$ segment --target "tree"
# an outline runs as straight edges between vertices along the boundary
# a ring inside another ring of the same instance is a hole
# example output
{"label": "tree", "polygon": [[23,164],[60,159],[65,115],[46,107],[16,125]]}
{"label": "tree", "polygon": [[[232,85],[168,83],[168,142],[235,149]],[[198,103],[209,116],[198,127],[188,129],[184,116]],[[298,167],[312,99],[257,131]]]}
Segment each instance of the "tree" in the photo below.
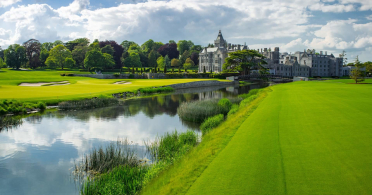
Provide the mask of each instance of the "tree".
{"label": "tree", "polygon": [[75,60],[74,62],[73,58],[68,57],[66,58],[65,59],[65,67],[73,68],[75,64]]}
{"label": "tree", "polygon": [[188,69],[194,66],[195,65],[193,61],[189,58],[188,57],[183,65],[184,69]]}
{"label": "tree", "polygon": [[55,60],[51,58],[47,58],[47,60],[45,62],[46,66],[53,69],[56,68],[57,68],[58,65],[57,64]]}
{"label": "tree", "polygon": [[118,44],[114,41],[102,41],[104,42],[99,42],[100,49],[101,48],[102,48],[106,46],[107,45],[108,45],[112,46],[114,50],[113,59],[114,59],[116,68],[121,68],[122,66],[121,59],[123,51],[124,53],[124,48],[120,45]]}
{"label": "tree", "polygon": [[183,64],[185,63],[186,59],[190,57],[190,54],[188,50],[184,51],[185,52],[181,55],[180,59],[180,63]]}
{"label": "tree", "polygon": [[193,45],[190,50],[191,53],[195,52],[198,53],[199,53],[204,49],[200,46],[202,45]]}
{"label": "tree", "polygon": [[50,42],[46,42],[44,43],[43,43],[41,47],[43,51],[43,49],[44,49],[48,51],[50,51],[54,46],[54,44]]}
{"label": "tree", "polygon": [[34,69],[40,66],[40,61],[41,43],[37,40],[35,39],[31,39],[22,44],[25,48],[26,50],[26,55],[28,62],[29,67],[33,69]]}
{"label": "tree", "polygon": [[152,50],[158,51],[159,48],[164,45],[162,42],[155,42],[153,46],[153,49]]}
{"label": "tree", "polygon": [[65,46],[61,45],[57,45],[51,50],[50,50],[48,59],[47,60],[49,59],[55,62],[57,66],[57,67],[61,67],[63,71],[65,65],[66,59],[67,58],[72,58],[72,56],[71,51],[66,48]]}
{"label": "tree", "polygon": [[179,53],[183,54],[186,50],[190,51],[191,47],[195,45],[194,44],[193,42],[189,40],[189,41],[184,40],[180,40],[180,42],[179,40],[177,44],[177,48],[179,52]]}
{"label": "tree", "polygon": [[83,46],[80,45],[76,46],[74,50],[72,52],[72,57],[75,61],[77,66],[83,68],[84,68],[84,61],[86,54],[91,48],[87,46]]}
{"label": "tree", "polygon": [[128,51],[130,46],[133,44],[137,44],[136,43],[132,41],[128,41],[126,40],[124,41],[120,44],[124,50],[123,52],[126,51]]}
{"label": "tree", "polygon": [[101,47],[101,52],[104,53],[108,54],[112,56],[113,56],[115,51],[114,52],[114,48],[110,45],[108,45],[104,46],[102,49]]}
{"label": "tree", "polygon": [[63,45],[64,44],[61,40],[57,40],[53,43],[53,47],[54,47],[58,45]]}
{"label": "tree", "polygon": [[168,56],[167,54],[164,59],[164,64],[165,68],[168,67],[172,66],[171,65],[171,61]]}
{"label": "tree", "polygon": [[354,64],[355,66],[355,67],[352,71],[351,69],[350,78],[352,79],[356,82],[354,83],[363,82],[365,79],[365,75],[363,71],[360,69],[364,67],[364,63],[363,65],[359,60],[359,57],[357,56]]}
{"label": "tree", "polygon": [[4,52],[2,48],[1,47],[0,45],[0,58],[3,59],[4,59]]}
{"label": "tree", "polygon": [[49,56],[49,51],[45,49],[42,49],[40,53],[40,65],[41,67],[45,67],[46,65],[45,63],[47,59]]}
{"label": "tree", "polygon": [[149,53],[148,58],[148,66],[151,67],[155,67],[156,69],[157,65],[157,54],[155,53],[158,53],[154,50],[153,50]]}
{"label": "tree", "polygon": [[127,58],[125,58],[124,62],[124,66],[129,67],[133,67],[131,68],[137,67],[141,67],[142,65],[141,63],[139,54],[135,52],[131,52]]}
{"label": "tree", "polygon": [[340,54],[340,57],[343,58],[343,63],[342,61],[343,64],[341,65],[346,66],[347,63],[346,52],[344,49],[342,52],[342,54]]}
{"label": "tree", "polygon": [[88,52],[87,52],[86,56],[84,60],[84,66],[90,70],[92,69],[101,70],[104,68],[106,60],[104,56],[101,51],[94,49]]}
{"label": "tree", "polygon": [[240,50],[242,51],[237,51],[229,53],[229,57],[225,58],[225,62],[223,65],[223,70],[226,71],[238,71],[244,75],[249,74],[251,69],[256,66],[267,63],[264,60],[265,57],[255,50]]}
{"label": "tree", "polygon": [[105,62],[103,68],[107,69],[110,68],[114,67],[115,66],[115,62],[112,55],[111,55],[107,53],[103,53],[103,57],[105,58]]}
{"label": "tree", "polygon": [[3,58],[0,57],[0,69],[3,68],[7,67],[6,66],[6,64],[3,59]]}
{"label": "tree", "polygon": [[164,68],[164,64],[165,66],[164,62],[164,58],[165,57],[161,56],[157,59],[157,67],[160,68]]}
{"label": "tree", "polygon": [[170,44],[168,43],[162,46],[158,49],[158,51],[164,58],[167,54],[170,59],[178,58],[179,56],[179,51],[177,49],[177,44],[173,43]]}
{"label": "tree", "polygon": [[155,42],[151,39],[149,39],[149,40],[142,44],[141,47],[142,51],[146,54],[148,55],[154,48],[155,44]]}
{"label": "tree", "polygon": [[171,60],[171,66],[174,67],[179,67],[180,65],[180,60],[179,60],[175,58]]}
{"label": "tree", "polygon": [[173,43],[177,43],[173,40],[169,40],[168,44],[169,42],[169,44]]}
{"label": "tree", "polygon": [[347,66],[355,66],[355,64],[353,63],[348,63]]}
{"label": "tree", "polygon": [[147,67],[148,65],[148,57],[144,54],[141,52],[139,54],[140,60],[142,65],[140,66],[144,67]]}
{"label": "tree", "polygon": [[90,42],[91,41],[87,38],[79,38],[77,39],[76,39],[72,41],[67,42],[66,44],[66,48],[67,48],[71,51],[73,51],[74,50],[76,46],[88,46]]}
{"label": "tree", "polygon": [[5,63],[10,67],[11,67],[14,69],[19,69],[23,64],[27,62],[26,54],[26,50],[24,47],[17,44],[13,44],[15,45],[10,45],[4,52]]}
{"label": "tree", "polygon": [[372,73],[372,62],[370,61],[368,61],[364,63],[364,65],[366,68],[366,72],[371,73]]}
{"label": "tree", "polygon": [[197,65],[199,64],[199,53],[195,52],[193,52],[190,57],[191,59],[192,61],[193,59],[194,64]]}

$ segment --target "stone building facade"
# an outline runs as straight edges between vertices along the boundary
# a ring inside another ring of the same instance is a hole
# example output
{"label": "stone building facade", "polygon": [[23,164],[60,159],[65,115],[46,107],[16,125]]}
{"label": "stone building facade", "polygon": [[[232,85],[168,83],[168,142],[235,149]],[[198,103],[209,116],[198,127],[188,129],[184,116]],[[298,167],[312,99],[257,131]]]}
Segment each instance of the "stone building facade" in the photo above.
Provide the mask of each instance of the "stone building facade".
{"label": "stone building facade", "polygon": [[[320,51],[317,55],[314,50],[304,50],[304,52],[296,52],[293,54],[289,54],[286,52],[280,53],[279,47],[275,47],[274,50],[265,48],[256,50],[266,57],[267,65],[265,65],[269,70],[270,74],[286,76],[314,77],[318,76],[322,77],[341,76],[345,76],[346,71],[343,71],[343,57],[336,57],[332,54],[328,55],[327,52]],[[206,72],[222,72],[222,66],[228,56],[228,53],[240,50],[249,49],[247,45],[236,45],[228,43],[223,37],[220,30],[217,38],[214,42],[214,48],[204,48],[199,55],[199,72],[203,72],[205,66]]]}

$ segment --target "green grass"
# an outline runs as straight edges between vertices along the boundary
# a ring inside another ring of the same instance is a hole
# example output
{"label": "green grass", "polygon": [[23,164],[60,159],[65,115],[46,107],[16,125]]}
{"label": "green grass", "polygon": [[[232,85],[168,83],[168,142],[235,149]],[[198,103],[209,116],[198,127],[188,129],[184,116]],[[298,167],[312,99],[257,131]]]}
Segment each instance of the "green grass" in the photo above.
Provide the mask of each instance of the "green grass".
{"label": "green grass", "polygon": [[[141,192],[141,194],[185,194],[193,183],[199,177],[212,161],[226,146],[234,135],[237,130],[249,115],[254,111],[257,106],[267,95],[266,89],[260,96],[249,105],[241,109],[236,113],[231,115],[229,120],[225,121],[220,125],[203,136],[202,142],[196,147],[190,150],[190,152],[176,162],[170,167],[159,174],[157,178],[148,183]],[[208,185],[204,187],[209,187]]]}
{"label": "green grass", "polygon": [[[20,71],[4,69],[0,72],[0,99],[15,99],[23,101],[31,101],[35,102],[40,101],[44,101],[48,103],[56,103],[65,100],[74,100],[95,97],[101,94],[106,95],[127,91],[135,91],[141,88],[161,86],[189,82],[205,80],[206,79],[97,79],[86,77],[80,77],[60,76],[61,73],[72,73],[81,74],[81,72],[73,71]],[[17,86],[21,83],[54,82],[59,82],[62,81],[69,81],[71,85],[51,86],[35,87]],[[132,83],[131,84],[119,85],[113,83],[124,80]]]}
{"label": "green grass", "polygon": [[[223,151],[211,162],[194,183],[188,183],[191,189],[177,192],[191,194],[372,194],[372,157],[371,153],[372,143],[372,129],[371,125],[372,111],[372,85],[352,85],[350,80],[334,80],[323,82],[298,82],[287,84],[283,84],[272,87],[273,91],[245,121]],[[366,81],[371,84],[371,79]]]}

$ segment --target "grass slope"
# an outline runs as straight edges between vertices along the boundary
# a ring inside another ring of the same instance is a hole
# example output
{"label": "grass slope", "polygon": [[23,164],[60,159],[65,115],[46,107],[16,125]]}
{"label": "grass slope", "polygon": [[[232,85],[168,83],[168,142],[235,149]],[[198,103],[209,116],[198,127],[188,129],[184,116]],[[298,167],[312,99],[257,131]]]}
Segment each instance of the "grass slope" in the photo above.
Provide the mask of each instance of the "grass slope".
{"label": "grass slope", "polygon": [[360,85],[344,84],[348,81],[338,82],[315,82],[298,82],[279,85],[272,87],[273,91],[240,127],[225,149],[210,163],[208,167],[192,186],[187,194],[372,194],[372,150],[372,130],[371,126],[372,110],[372,85]]}
{"label": "grass slope", "polygon": [[240,126],[251,113],[256,109],[258,105],[267,95],[268,88],[260,96],[247,106],[241,109],[233,115],[229,116],[229,120],[223,122],[216,128],[212,130],[202,138],[203,140],[198,146],[194,148],[179,161],[175,162],[173,166],[164,171],[155,179],[150,182],[140,193],[144,195],[151,194],[185,194],[190,187],[203,172],[213,160],[226,146]]}
{"label": "grass slope", "polygon": [[[65,73],[65,71],[19,71],[2,69],[0,73],[0,99],[15,99],[25,101],[39,101],[41,100],[49,102],[57,102],[63,100],[69,100],[93,97],[102,94],[109,94],[127,91],[134,91],[140,88],[156,86],[161,86],[179,83],[183,83],[204,80],[206,79],[125,79],[133,84],[117,85],[112,84],[118,81],[123,81],[123,79],[97,79],[85,77],[80,77],[60,76],[60,73]],[[69,81],[71,85],[33,87],[23,87],[18,85],[23,82],[33,83],[42,82],[55,82],[57,81]]]}

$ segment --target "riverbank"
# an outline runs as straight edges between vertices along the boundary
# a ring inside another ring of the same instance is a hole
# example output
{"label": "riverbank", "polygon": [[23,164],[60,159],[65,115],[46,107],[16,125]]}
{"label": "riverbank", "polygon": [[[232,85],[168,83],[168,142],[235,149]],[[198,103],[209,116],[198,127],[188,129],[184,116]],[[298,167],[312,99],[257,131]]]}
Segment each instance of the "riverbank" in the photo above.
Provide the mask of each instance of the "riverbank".
{"label": "riverbank", "polygon": [[218,127],[208,132],[202,139],[201,143],[182,158],[167,169],[163,171],[160,175],[149,183],[141,192],[141,194],[171,194],[186,193],[190,187],[194,182],[203,172],[218,154],[225,148],[241,125],[245,120],[252,113],[271,91],[269,87],[262,90],[256,98],[248,104],[239,109],[239,111],[232,115]]}

